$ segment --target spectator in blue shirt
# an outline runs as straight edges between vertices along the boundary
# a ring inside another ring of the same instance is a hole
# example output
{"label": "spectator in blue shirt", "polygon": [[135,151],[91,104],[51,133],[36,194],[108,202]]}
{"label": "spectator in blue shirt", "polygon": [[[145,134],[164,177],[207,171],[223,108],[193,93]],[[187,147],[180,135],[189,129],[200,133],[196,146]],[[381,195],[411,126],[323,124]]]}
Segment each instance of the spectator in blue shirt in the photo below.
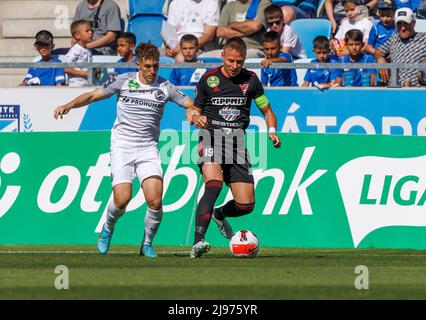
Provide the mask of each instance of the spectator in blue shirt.
{"label": "spectator in blue shirt", "polygon": [[[375,59],[371,55],[362,53],[362,49],[364,45],[363,38],[363,33],[357,29],[351,29],[345,35],[345,40],[349,53],[350,54],[341,58],[340,62],[345,63],[375,63]],[[343,86],[375,86],[376,80],[376,69],[336,69],[336,82],[340,85],[342,85],[342,80],[344,77]],[[365,81],[366,79],[370,81]]]}
{"label": "spectator in blue shirt", "polygon": [[262,44],[264,53],[265,53],[266,57],[261,63],[262,67],[261,72],[261,83],[265,86],[297,86],[297,77],[296,73],[294,69],[279,69],[271,68],[273,63],[292,63],[293,61],[292,57],[287,53],[280,51],[281,45],[280,40],[280,36],[277,32],[271,31],[267,31],[264,35]]}
{"label": "spectator in blue shirt", "polygon": [[[206,70],[207,69],[185,68],[174,68],[171,73],[169,79],[172,84],[179,86],[192,86],[196,85]],[[198,62],[197,54],[199,50],[199,45],[197,37],[191,34],[186,34],[180,39],[180,44],[181,52],[184,58],[184,63],[189,63],[187,64]]]}
{"label": "spectator in blue shirt", "polygon": [[374,56],[375,52],[377,48],[385,43],[390,37],[396,33],[396,27],[394,19],[396,8],[395,2],[392,0],[380,0],[380,1],[377,7],[378,9],[377,14],[380,20],[378,23],[374,24],[370,31],[368,42],[366,48],[366,52]]}
{"label": "spectator in blue shirt", "polygon": [[[65,77],[63,68],[30,68],[27,73],[21,85],[28,86],[32,86],[36,85],[43,86],[61,86],[65,84]],[[61,63],[61,61],[51,55],[51,52],[54,48],[53,35],[49,31],[45,30],[41,30],[36,34],[35,39],[34,47],[40,53],[41,58],[37,63],[56,62]]]}
{"label": "spectator in blue shirt", "polygon": [[[136,41],[136,37],[133,33],[129,32],[124,32],[118,36],[117,41],[117,51],[121,58],[116,63],[137,63],[137,58],[134,54],[134,50]],[[138,68],[115,68],[115,72],[117,75],[130,72],[138,72]]]}
{"label": "spectator in blue shirt", "polygon": [[[323,87],[329,87],[333,86],[337,82],[335,81],[336,75],[336,69],[307,69],[302,87],[308,87],[312,85],[320,85]],[[317,36],[313,42],[313,51],[316,58],[311,61],[311,63],[334,63],[338,62],[338,59],[330,55],[330,43],[328,38],[324,36]]]}

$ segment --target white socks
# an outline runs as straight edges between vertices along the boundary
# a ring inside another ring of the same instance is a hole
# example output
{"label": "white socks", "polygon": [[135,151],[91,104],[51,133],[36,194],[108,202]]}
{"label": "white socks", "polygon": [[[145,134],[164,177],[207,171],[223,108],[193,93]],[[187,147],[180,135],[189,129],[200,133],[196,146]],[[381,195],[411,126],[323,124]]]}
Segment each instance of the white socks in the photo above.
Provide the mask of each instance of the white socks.
{"label": "white socks", "polygon": [[157,232],[161,222],[163,214],[162,209],[158,210],[154,210],[148,207],[147,208],[147,209],[145,217],[145,231],[144,235],[143,244],[151,244],[155,235]]}
{"label": "white socks", "polygon": [[115,227],[115,225],[118,219],[125,213],[125,209],[120,209],[116,208],[116,207],[113,200],[112,200],[108,203],[107,214],[106,227],[111,231],[113,231]]}

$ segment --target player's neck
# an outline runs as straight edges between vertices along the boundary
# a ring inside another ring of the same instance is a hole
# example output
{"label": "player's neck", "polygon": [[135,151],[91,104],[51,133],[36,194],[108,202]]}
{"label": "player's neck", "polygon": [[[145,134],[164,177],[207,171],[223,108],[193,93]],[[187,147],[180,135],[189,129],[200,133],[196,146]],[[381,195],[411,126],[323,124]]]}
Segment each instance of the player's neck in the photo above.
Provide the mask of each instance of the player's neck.
{"label": "player's neck", "polygon": [[135,57],[131,51],[127,57],[126,56],[124,57],[123,58],[124,61],[129,63],[133,62],[133,61]]}
{"label": "player's neck", "polygon": [[87,43],[86,43],[81,40],[76,40],[76,43],[80,45],[81,47],[86,48],[87,47]]}
{"label": "player's neck", "polygon": [[143,76],[141,72],[138,72],[138,79],[141,83],[146,85],[150,85],[154,83],[157,77],[151,82],[148,82]]}

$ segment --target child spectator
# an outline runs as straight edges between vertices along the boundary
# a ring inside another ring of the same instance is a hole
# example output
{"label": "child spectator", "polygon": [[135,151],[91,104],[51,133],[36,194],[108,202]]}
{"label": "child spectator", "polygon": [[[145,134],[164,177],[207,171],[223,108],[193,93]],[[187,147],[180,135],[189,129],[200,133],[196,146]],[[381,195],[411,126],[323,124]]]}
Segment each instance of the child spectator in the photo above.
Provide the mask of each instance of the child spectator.
{"label": "child spectator", "polygon": [[[92,41],[93,33],[91,22],[83,20],[76,20],[71,25],[71,33],[73,38],[75,42],[74,46],[70,49],[66,55],[66,61],[72,63],[87,63],[92,61],[92,55],[91,51],[87,48],[87,44]],[[88,85],[87,77],[88,73],[87,69],[72,69],[68,68],[64,72],[68,75],[68,86],[78,87]]]}
{"label": "child spectator", "polygon": [[[21,85],[31,86],[35,85],[46,86],[60,86],[64,85],[65,81],[64,68],[30,68],[27,73]],[[53,35],[49,31],[45,30],[41,30],[36,34],[35,39],[34,47],[39,53],[41,57],[38,63],[51,62],[56,62],[61,63],[60,60],[51,56],[51,52],[54,48]]]}
{"label": "child spectator", "polygon": [[[129,32],[124,32],[119,35],[117,39],[117,51],[121,59],[118,60],[117,63],[136,63],[138,60],[134,54],[134,50],[136,41],[136,37],[133,33]],[[138,68],[115,68],[115,74],[117,75],[130,72],[138,72]]]}
{"label": "child spectator", "polygon": [[294,59],[301,58],[306,58],[306,54],[297,34],[290,26],[284,23],[283,14],[281,8],[275,5],[271,5],[266,8],[264,12],[265,18],[268,24],[268,31],[272,31],[276,32],[280,35],[280,39],[281,51],[290,54]]}
{"label": "child spectator", "polygon": [[[183,68],[174,68],[170,75],[170,82],[178,86],[191,86],[196,85],[206,70],[207,69]],[[181,37],[180,44],[181,52],[184,58],[184,63],[193,63],[198,62],[197,55],[199,49],[199,45],[197,37],[191,34],[186,34]]]}
{"label": "child spectator", "polygon": [[280,36],[277,32],[269,31],[264,34],[263,43],[263,50],[267,58],[260,62],[262,66],[261,73],[261,83],[266,86],[297,86],[297,77],[296,73],[294,69],[275,69],[270,67],[274,63],[278,63],[293,62],[292,56],[287,53],[280,51]]}
{"label": "child spectator", "polygon": [[[330,87],[336,84],[336,70],[332,69],[308,69],[305,75],[304,80],[302,87],[308,87],[311,85],[326,87]],[[334,56],[330,56],[330,43],[328,38],[324,36],[317,36],[313,42],[313,51],[316,58],[311,61],[311,63],[334,63],[338,62]]]}
{"label": "child spectator", "polygon": [[[361,4],[361,0],[345,0],[342,2],[345,10],[345,15],[346,17],[342,19],[340,26],[335,36],[335,40],[332,40],[331,45],[336,55],[340,58],[347,55],[348,53],[347,49],[344,42],[345,36],[348,31],[353,29],[357,29],[361,31],[363,35],[363,40],[365,44],[367,44],[370,31],[373,25],[371,21],[368,17],[368,8]],[[365,51],[365,48],[362,49]]]}
{"label": "child spectator", "polygon": [[377,14],[379,17],[380,21],[371,28],[366,49],[369,54],[374,55],[377,48],[385,43],[390,37],[396,33],[396,27],[394,19],[396,8],[395,2],[392,0],[380,0],[377,7]]}
{"label": "child spectator", "polygon": [[[348,31],[345,36],[345,41],[350,55],[344,57],[339,61],[342,63],[375,63],[375,59],[371,55],[362,53],[362,49],[364,45],[363,39],[363,35],[361,31],[357,29],[353,29]],[[376,80],[376,69],[352,69],[346,70],[338,69],[336,72],[336,82],[340,85],[342,85],[342,78],[344,79],[343,84],[345,86],[375,86]]]}

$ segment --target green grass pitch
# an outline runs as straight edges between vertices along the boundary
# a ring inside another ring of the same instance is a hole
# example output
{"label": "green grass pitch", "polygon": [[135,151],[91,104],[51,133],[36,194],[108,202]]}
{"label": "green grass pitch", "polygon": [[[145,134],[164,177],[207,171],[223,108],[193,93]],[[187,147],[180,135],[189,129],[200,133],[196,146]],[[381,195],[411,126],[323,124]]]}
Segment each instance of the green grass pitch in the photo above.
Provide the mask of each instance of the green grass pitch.
{"label": "green grass pitch", "polygon": [[[138,256],[138,248],[129,246],[112,246],[110,254],[104,256],[97,254],[94,246],[11,246],[1,245],[0,250],[0,299],[183,299],[187,300],[242,299],[402,299],[426,299],[426,252],[413,250],[343,249],[261,248],[258,257],[254,259],[233,258],[226,248],[212,248],[210,252],[199,259],[190,259],[188,255],[190,247],[156,247],[159,256],[156,260]],[[61,275],[54,272],[57,265],[66,265],[69,271],[69,290],[59,290],[55,289],[55,278]],[[357,265],[364,265],[368,267],[368,289],[359,290],[355,289],[355,280],[360,275],[354,272]]]}

